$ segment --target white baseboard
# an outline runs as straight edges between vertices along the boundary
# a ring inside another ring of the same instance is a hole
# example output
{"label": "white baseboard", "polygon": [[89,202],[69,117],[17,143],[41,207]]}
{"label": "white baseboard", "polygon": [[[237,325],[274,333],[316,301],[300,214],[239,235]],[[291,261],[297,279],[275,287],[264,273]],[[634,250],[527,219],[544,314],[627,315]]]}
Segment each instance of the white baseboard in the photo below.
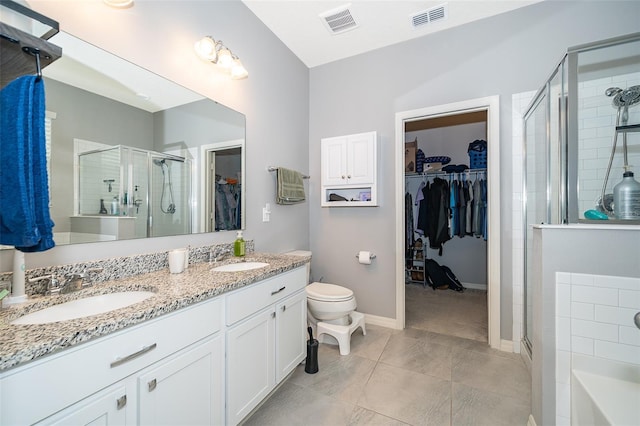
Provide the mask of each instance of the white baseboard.
{"label": "white baseboard", "polygon": [[485,284],[474,283],[462,282],[463,286],[468,289],[472,289],[479,290],[487,291],[487,285]]}
{"label": "white baseboard", "polygon": [[500,344],[500,348],[499,348],[501,351],[513,353],[513,343],[511,340],[507,340],[501,339]]}
{"label": "white baseboard", "polygon": [[365,314],[365,324],[369,324],[394,329],[399,329],[396,322],[396,319],[392,318],[378,316],[369,314]]}
{"label": "white baseboard", "polygon": [[534,418],[532,414],[531,413],[528,419],[527,426],[537,426],[537,425]]}

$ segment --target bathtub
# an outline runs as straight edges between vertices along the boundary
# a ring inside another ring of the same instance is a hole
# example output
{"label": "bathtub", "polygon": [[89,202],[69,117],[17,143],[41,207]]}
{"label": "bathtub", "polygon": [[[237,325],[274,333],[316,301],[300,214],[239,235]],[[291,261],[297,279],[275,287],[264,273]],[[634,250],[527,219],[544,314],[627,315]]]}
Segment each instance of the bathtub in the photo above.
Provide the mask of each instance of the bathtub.
{"label": "bathtub", "polygon": [[571,424],[576,425],[629,425],[640,425],[640,366],[593,358],[587,359],[574,355],[572,366],[571,389]]}

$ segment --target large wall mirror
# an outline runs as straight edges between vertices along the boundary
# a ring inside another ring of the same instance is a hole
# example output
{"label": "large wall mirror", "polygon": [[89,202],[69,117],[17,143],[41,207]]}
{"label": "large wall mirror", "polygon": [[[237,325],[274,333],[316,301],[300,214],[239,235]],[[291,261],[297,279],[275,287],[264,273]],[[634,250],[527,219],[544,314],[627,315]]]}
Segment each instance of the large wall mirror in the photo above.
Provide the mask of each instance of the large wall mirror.
{"label": "large wall mirror", "polygon": [[61,31],[50,40],[63,48],[63,57],[43,70],[45,80],[51,201],[51,209],[56,245],[244,229],[245,192],[244,181],[245,136],[245,116],[239,113]]}

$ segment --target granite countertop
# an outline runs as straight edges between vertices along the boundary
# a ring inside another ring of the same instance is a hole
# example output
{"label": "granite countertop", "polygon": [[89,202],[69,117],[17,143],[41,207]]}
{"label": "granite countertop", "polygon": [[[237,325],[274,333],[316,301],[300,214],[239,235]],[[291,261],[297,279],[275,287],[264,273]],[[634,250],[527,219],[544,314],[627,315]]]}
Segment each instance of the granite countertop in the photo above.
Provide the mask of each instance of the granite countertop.
{"label": "granite countertop", "polygon": [[[6,370],[50,354],[143,322],[276,275],[303,265],[310,261],[310,257],[293,256],[284,254],[251,253],[247,255],[245,260],[269,263],[268,267],[238,272],[225,272],[211,271],[213,265],[207,262],[190,265],[182,274],[170,274],[168,269],[126,278],[104,282],[74,293],[56,296],[46,296],[30,298],[29,302],[0,310],[0,373]],[[60,303],[91,296],[132,290],[145,291],[154,291],[156,294],[150,298],[130,306],[93,316],[53,323],[37,325],[12,325],[11,321],[26,314]],[[217,266],[239,262],[235,257],[218,263]]]}

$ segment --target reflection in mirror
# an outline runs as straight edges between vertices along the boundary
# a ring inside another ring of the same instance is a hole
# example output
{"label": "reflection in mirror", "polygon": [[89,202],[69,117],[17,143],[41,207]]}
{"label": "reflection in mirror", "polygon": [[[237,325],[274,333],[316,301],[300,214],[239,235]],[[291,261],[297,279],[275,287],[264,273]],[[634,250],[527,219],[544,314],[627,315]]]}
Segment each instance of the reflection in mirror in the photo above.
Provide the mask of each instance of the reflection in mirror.
{"label": "reflection in mirror", "polygon": [[63,57],[44,70],[48,132],[51,209],[56,244],[62,244],[174,235],[244,228],[244,198],[245,116],[239,113],[65,33],[61,32],[50,40],[63,48]]}

